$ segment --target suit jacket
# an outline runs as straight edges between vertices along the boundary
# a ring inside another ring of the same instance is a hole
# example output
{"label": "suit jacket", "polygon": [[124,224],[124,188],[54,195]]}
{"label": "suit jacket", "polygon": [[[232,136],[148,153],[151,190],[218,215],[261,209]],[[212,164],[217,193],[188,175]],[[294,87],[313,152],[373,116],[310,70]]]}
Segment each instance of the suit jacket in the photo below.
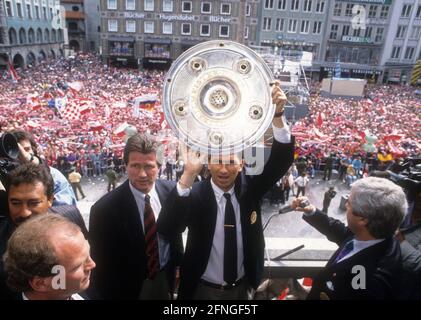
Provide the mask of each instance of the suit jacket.
{"label": "suit jacket", "polygon": [[[6,275],[4,269],[3,261],[1,258],[6,251],[8,241],[12,234],[15,229],[15,227],[13,223],[8,216],[0,218],[0,300],[12,300],[19,299],[19,294],[12,291],[7,287],[6,282]],[[59,206],[50,208],[49,212],[55,213],[67,218],[72,222],[79,226],[82,232],[87,238],[87,230],[83,219],[77,207],[69,205]]]}
{"label": "suit jacket", "polygon": [[[326,295],[330,300],[361,299],[395,299],[399,293],[400,285],[400,278],[402,266],[400,246],[398,242],[393,238],[388,238],[383,241],[358,252],[349,258],[337,263],[333,263],[343,247],[349,240],[353,238],[353,233],[340,221],[329,217],[318,209],[315,214],[311,216],[303,216],[304,221],[305,220],[322,233],[326,235],[329,240],[335,242],[340,246],[330,259],[325,267],[315,278],[310,292],[307,299],[320,299],[322,295]],[[366,289],[354,289],[352,283],[361,283],[358,278],[365,279]],[[356,266],[362,266],[365,270],[365,275],[360,271],[351,271]]]}
{"label": "suit jacket", "polygon": [[[217,211],[217,205],[210,179],[194,184],[189,197],[179,197],[176,187],[171,195],[177,200],[168,202],[174,204],[173,208],[168,207],[161,214],[161,218],[158,222],[158,229],[160,233],[169,236],[175,233],[182,233],[187,226],[189,228],[184,258],[180,270],[180,285],[178,295],[179,299],[192,299],[198,283],[207,266],[211,250],[215,230]],[[256,288],[260,284],[264,263],[264,237],[262,227],[260,201],[265,193],[276,183],[292,164],[293,158],[294,142],[287,144],[282,144],[274,141],[270,156],[261,175],[247,176],[243,173],[238,176],[235,182],[235,193],[240,206],[240,212],[244,251],[244,263],[245,275],[250,285]]]}
{"label": "suit jacket", "polygon": [[[138,299],[144,280],[147,276],[147,258],[145,252],[145,239],[137,204],[127,181],[120,186],[100,199],[91,209],[89,229],[89,240],[91,247],[91,255],[97,266],[93,271],[93,284],[94,294],[97,298],[110,299]],[[174,287],[175,266],[179,264],[182,253],[182,239],[179,235],[172,238],[167,238],[170,244],[170,261],[166,267],[170,289]],[[168,195],[174,187],[175,183],[171,181],[157,180],[155,186],[162,207],[164,207]]]}

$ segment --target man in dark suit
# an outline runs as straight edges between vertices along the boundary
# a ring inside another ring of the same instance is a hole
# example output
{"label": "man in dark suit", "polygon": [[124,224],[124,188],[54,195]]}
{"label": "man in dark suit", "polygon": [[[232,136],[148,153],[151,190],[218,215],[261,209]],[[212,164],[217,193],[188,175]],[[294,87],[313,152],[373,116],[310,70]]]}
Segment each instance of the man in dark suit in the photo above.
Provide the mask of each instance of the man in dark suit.
{"label": "man in dark suit", "polygon": [[[16,227],[33,216],[44,214],[48,212],[57,214],[65,217],[72,222],[78,225],[86,238],[88,232],[83,219],[77,207],[68,205],[52,207],[54,196],[54,183],[51,174],[45,166],[29,163],[20,165],[8,174],[9,183],[7,192],[8,212],[6,216],[0,218],[0,256],[2,256],[6,249],[7,242]],[[13,299],[14,295],[5,285],[5,277],[1,258],[0,261],[0,299]]]}
{"label": "man in dark suit", "polygon": [[402,189],[387,179],[371,177],[359,180],[353,184],[347,204],[347,220],[348,226],[316,209],[313,205],[309,205],[304,208],[298,206],[308,199],[302,197],[294,200],[291,206],[297,210],[304,212],[303,219],[340,246],[325,267],[315,278],[308,299],[328,299],[332,300],[357,299],[395,299],[399,293],[400,285],[400,277],[402,266],[400,246],[394,235],[404,216],[407,206],[405,195]]}
{"label": "man in dark suit", "polygon": [[10,238],[4,258],[5,269],[7,276],[7,284],[13,291],[17,292],[21,300],[84,300],[81,293],[89,287],[91,270],[96,266],[90,255],[88,242],[78,226],[61,216],[54,214],[43,214],[34,217],[25,222],[18,227]]}
{"label": "man in dark suit", "polygon": [[246,175],[243,169],[243,162],[238,155],[221,155],[218,162],[209,164],[210,178],[192,185],[195,179],[202,169],[203,159],[191,155],[187,161],[184,172],[172,194],[176,200],[173,207],[167,206],[158,223],[158,230],[167,237],[182,232],[188,227],[188,234],[184,257],[180,271],[180,285],[178,295],[179,299],[247,299],[251,287],[256,289],[260,282],[263,270],[264,258],[264,239],[262,227],[260,202],[264,194],[276,183],[292,164],[293,158],[294,143],[283,116],[283,109],[287,98],[277,84],[272,93],[273,102],[276,103],[276,111],[273,123],[274,140],[270,156],[261,174],[252,176]]}
{"label": "man in dark suit", "polygon": [[91,209],[89,237],[92,255],[97,264],[93,277],[93,285],[99,297],[105,299],[169,299],[174,289],[175,268],[182,253],[182,240],[180,235],[173,237],[165,237],[156,232],[156,224],[167,197],[176,183],[156,178],[161,164],[161,149],[158,143],[150,137],[145,135],[135,134],[127,140],[124,152],[124,158],[128,176],[128,180],[96,202]]}

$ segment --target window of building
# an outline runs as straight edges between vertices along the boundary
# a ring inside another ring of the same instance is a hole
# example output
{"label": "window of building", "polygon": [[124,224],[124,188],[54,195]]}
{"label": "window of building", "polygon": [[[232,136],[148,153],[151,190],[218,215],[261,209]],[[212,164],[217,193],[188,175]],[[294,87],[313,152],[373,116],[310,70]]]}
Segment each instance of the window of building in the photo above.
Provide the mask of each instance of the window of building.
{"label": "window of building", "polygon": [[322,13],[324,12],[325,2],[324,0],[317,0],[316,5],[316,13]]}
{"label": "window of building", "polygon": [[272,19],[268,17],[264,17],[263,19],[263,23],[262,30],[265,31],[270,31],[271,29],[271,25]]}
{"label": "window of building", "polygon": [[315,21],[313,27],[313,34],[320,34],[321,32],[322,22],[320,21]]}
{"label": "window of building", "polygon": [[53,9],[51,8],[49,8],[50,18],[51,21],[53,18]]}
{"label": "window of building", "polygon": [[354,5],[355,4],[349,3],[347,3],[346,6],[345,12],[345,16],[351,17],[352,15],[352,9]]}
{"label": "window of building", "polygon": [[182,23],[181,26],[181,34],[184,35],[191,35],[191,24],[189,23]]}
{"label": "window of building", "polygon": [[416,18],[421,18],[421,5],[419,5],[417,9],[416,16]]}
{"label": "window of building", "polygon": [[144,21],[144,33],[154,33],[154,21]]}
{"label": "window of building", "polygon": [[173,32],[172,30],[173,26],[172,22],[163,22],[162,26],[163,32],[163,34],[172,34]]}
{"label": "window of building", "polygon": [[421,31],[421,26],[415,26],[412,28],[411,37],[409,38],[418,40],[420,39]]}
{"label": "window of building", "polygon": [[277,18],[276,21],[276,31],[281,32],[285,31],[284,30],[284,21],[286,21],[282,18]]}
{"label": "window of building", "polygon": [[6,15],[10,17],[13,16],[12,7],[11,2],[9,1],[5,1]]}
{"label": "window of building", "polygon": [[312,8],[312,0],[304,0],[303,9],[304,12],[311,12]]}
{"label": "window of building", "polygon": [[273,9],[274,7],[274,0],[265,0],[265,3],[264,8],[267,9]]}
{"label": "window of building", "polygon": [[201,24],[200,29],[200,36],[210,36],[210,25],[208,24]]}
{"label": "window of building", "polygon": [[291,0],[291,11],[298,11],[299,9],[299,0]]}
{"label": "window of building", "polygon": [[231,4],[229,3],[223,3],[221,4],[220,13],[226,15],[230,15],[231,13]]}
{"label": "window of building", "polygon": [[369,6],[369,10],[368,17],[371,18],[375,18],[377,14],[378,5],[377,7],[377,5],[371,5]]}
{"label": "window of building", "polygon": [[40,15],[39,6],[35,5],[35,17],[36,19],[40,19]]}
{"label": "window of building", "polygon": [[290,33],[296,33],[297,31],[297,20],[295,19],[291,19],[289,20],[288,31]]}
{"label": "window of building", "polygon": [[127,20],[126,23],[126,32],[131,33],[135,33],[136,31],[136,21],[134,20]]}
{"label": "window of building", "polygon": [[248,39],[249,37],[249,27],[245,27],[244,32],[244,39]]}
{"label": "window of building", "polygon": [[286,0],[279,0],[278,3],[278,10],[286,10]]}
{"label": "window of building", "polygon": [[44,10],[42,10],[43,14],[43,19],[46,20],[47,18],[47,8],[45,7],[41,8]]}
{"label": "window of building", "polygon": [[371,38],[372,36],[372,31],[373,27],[366,27],[365,33],[365,37],[367,38]]}
{"label": "window of building", "polygon": [[77,6],[72,6],[72,11],[79,11],[79,7]]}
{"label": "window of building", "polygon": [[305,34],[309,33],[309,31],[310,21],[308,20],[302,20],[301,23],[300,33],[305,33]]}
{"label": "window of building", "polygon": [[133,10],[137,9],[135,7],[135,0],[126,0],[126,10]]}
{"label": "window of building", "polygon": [[391,57],[393,59],[398,59],[400,55],[400,53],[401,47],[399,46],[394,46],[392,50]]}
{"label": "window of building", "polygon": [[355,37],[359,37],[361,34],[361,30],[363,29],[359,28],[356,28],[358,29],[353,29],[353,36]]}
{"label": "window of building", "polygon": [[114,19],[110,19],[109,21],[108,19],[108,31],[111,32],[118,32],[118,21]]}
{"label": "window of building", "polygon": [[182,4],[182,12],[192,12],[192,2],[190,1],[183,1]]}
{"label": "window of building", "polygon": [[107,0],[107,9],[112,10],[116,10],[117,8],[117,0]]}
{"label": "window of building", "polygon": [[338,25],[336,24],[332,24],[331,26],[331,30],[330,34],[329,39],[334,40],[337,38]]}
{"label": "window of building", "polygon": [[26,14],[28,19],[32,19],[32,13],[31,6],[30,4],[26,4]]}
{"label": "window of building", "polygon": [[246,6],[246,16],[250,16],[251,14],[251,6],[252,5],[248,4]]}
{"label": "window of building", "polygon": [[389,6],[383,6],[381,7],[380,18],[383,19],[387,19],[388,17],[389,10]]}
{"label": "window of building", "polygon": [[407,28],[406,26],[400,25],[397,30],[396,34],[396,38],[404,38],[406,33]]}
{"label": "window of building", "polygon": [[409,59],[409,60],[413,58],[415,50],[415,47],[407,47],[405,53],[404,59]]}
{"label": "window of building", "polygon": [[17,16],[21,18],[23,17],[22,6],[22,4],[20,3],[16,3],[17,12]]}
{"label": "window of building", "polygon": [[69,22],[68,25],[69,30],[73,31],[77,31],[78,29],[78,25],[77,23],[72,21],[73,22]]}
{"label": "window of building", "polygon": [[384,28],[377,28],[376,33],[375,42],[382,42],[383,38]]}
{"label": "window of building", "polygon": [[336,16],[340,16],[341,14],[342,7],[342,3],[335,3],[335,5],[333,15]]}
{"label": "window of building", "polygon": [[144,11],[154,11],[154,0],[144,0]]}
{"label": "window of building", "polygon": [[401,17],[407,18],[408,16],[409,18],[412,9],[412,5],[410,4],[405,4],[405,6],[404,4],[402,8]]}
{"label": "window of building", "polygon": [[342,36],[347,36],[349,35],[350,27],[349,25],[344,25],[342,29]]}
{"label": "window of building", "polygon": [[221,25],[219,28],[219,36],[222,37],[229,37],[229,26],[227,25]]}
{"label": "window of building", "polygon": [[211,12],[211,3],[209,2],[203,2],[201,5],[201,13],[208,14],[212,13]]}
{"label": "window of building", "polygon": [[173,0],[163,0],[163,12],[172,12],[173,10]]}

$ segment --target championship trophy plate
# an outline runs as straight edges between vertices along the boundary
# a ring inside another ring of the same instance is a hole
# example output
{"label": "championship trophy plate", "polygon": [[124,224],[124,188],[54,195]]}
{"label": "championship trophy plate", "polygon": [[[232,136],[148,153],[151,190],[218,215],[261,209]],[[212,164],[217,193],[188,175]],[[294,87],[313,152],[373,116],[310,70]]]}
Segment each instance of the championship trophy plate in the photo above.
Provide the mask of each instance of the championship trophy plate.
{"label": "championship trophy plate", "polygon": [[236,42],[216,40],[201,43],[187,50],[173,63],[164,80],[163,101],[163,106],[166,119],[171,128],[188,147],[201,152],[225,154],[241,151],[256,144],[263,136],[272,121],[275,110],[271,100],[271,90],[270,86],[274,80],[271,70],[260,56],[251,49]]}

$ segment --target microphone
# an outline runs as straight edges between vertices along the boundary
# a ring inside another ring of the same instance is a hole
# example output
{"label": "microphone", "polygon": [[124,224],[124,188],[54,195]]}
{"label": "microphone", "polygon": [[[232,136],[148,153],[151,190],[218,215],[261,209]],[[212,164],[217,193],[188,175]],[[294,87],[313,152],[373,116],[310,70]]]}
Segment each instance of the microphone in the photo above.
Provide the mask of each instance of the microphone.
{"label": "microphone", "polygon": [[[288,205],[284,207],[279,210],[279,214],[283,214],[293,211],[295,211],[295,209],[294,209],[289,205]],[[306,200],[300,203],[299,207],[304,208],[310,204],[308,200]]]}

